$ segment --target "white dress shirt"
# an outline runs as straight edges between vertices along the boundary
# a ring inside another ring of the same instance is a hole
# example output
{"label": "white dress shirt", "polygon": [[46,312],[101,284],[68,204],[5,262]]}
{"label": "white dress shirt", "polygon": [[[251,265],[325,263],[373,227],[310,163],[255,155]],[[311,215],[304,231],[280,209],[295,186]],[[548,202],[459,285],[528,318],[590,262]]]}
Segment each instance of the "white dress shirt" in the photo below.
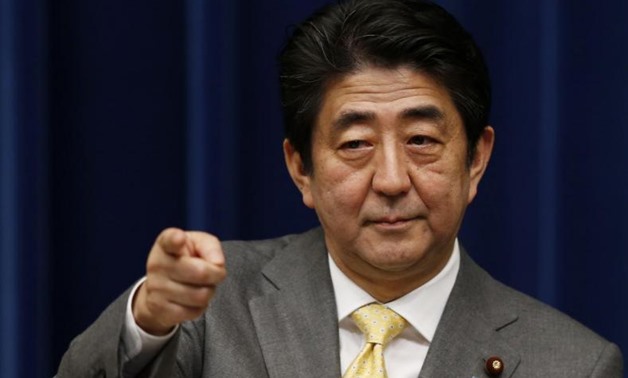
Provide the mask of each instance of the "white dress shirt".
{"label": "white dress shirt", "polygon": [[[414,378],[418,377],[431,342],[456,279],[460,263],[460,255],[458,243],[456,239],[453,252],[445,267],[433,278],[425,284],[400,298],[384,304],[407,320],[409,324],[402,332],[387,345],[384,351],[384,356],[387,374],[389,378]],[[353,321],[351,317],[352,312],[365,305],[377,301],[370,295],[348,278],[337,266],[331,257],[329,257],[329,266],[335,294],[339,322],[340,354],[341,368],[343,374],[362,349],[365,343],[364,335]]]}
{"label": "white dress shirt", "polygon": [[[445,267],[432,279],[417,289],[394,301],[385,304],[407,320],[409,324],[402,333],[390,342],[385,349],[384,354],[388,378],[414,378],[419,375],[428,349],[455,281],[459,268],[460,261],[458,241],[456,240],[453,252]],[[330,256],[329,265],[338,311],[341,367],[343,374],[365,344],[364,336],[350,317],[351,313],[363,305],[377,301],[342,273]],[[150,361],[176,332],[178,326],[166,336],[155,336],[147,333],[140,328],[135,321],[132,312],[132,302],[136,291],[145,279],[141,279],[135,286],[129,297],[122,337],[128,359],[135,359],[135,365],[142,366]]]}

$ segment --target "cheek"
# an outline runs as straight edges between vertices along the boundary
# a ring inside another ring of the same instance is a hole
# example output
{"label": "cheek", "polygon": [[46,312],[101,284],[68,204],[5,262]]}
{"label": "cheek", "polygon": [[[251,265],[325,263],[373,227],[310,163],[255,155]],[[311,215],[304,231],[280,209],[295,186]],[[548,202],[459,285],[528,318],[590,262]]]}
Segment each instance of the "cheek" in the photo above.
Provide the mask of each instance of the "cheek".
{"label": "cheek", "polygon": [[440,209],[453,210],[465,204],[468,197],[468,177],[465,176],[463,171],[456,169],[451,169],[451,166],[444,164],[433,164],[435,165],[417,168],[416,174],[413,180],[417,189],[419,196],[428,208],[433,211],[437,211]]}
{"label": "cheek", "polygon": [[329,169],[322,175],[317,176],[317,180],[313,194],[316,204],[316,208],[317,212],[332,215],[338,217],[349,215],[355,216],[359,211],[365,198],[369,188],[369,182],[365,175],[358,172],[343,169],[337,166],[333,169]]}

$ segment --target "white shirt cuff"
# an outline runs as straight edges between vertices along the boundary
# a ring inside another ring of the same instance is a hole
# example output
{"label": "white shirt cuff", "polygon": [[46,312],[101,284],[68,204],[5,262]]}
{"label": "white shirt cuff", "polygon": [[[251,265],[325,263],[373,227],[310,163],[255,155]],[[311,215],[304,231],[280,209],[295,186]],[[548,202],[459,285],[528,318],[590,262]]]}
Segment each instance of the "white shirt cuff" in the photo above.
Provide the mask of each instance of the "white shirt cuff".
{"label": "white shirt cuff", "polygon": [[[137,291],[146,279],[146,276],[136,283],[129,296],[127,303],[124,328],[122,334],[122,341],[124,344],[128,360],[134,359],[140,367],[146,364],[141,362],[148,363],[173,336],[179,328],[178,324],[169,334],[162,336],[158,336],[147,333],[137,325],[132,312],[132,305],[134,297]],[[143,361],[138,361],[140,359]]]}

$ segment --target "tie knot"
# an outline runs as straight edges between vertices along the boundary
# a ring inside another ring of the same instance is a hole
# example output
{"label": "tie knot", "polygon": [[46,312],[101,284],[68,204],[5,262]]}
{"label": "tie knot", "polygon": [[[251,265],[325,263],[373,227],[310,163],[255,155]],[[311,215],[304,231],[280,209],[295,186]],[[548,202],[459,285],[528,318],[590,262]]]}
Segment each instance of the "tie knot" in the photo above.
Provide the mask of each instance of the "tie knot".
{"label": "tie knot", "polygon": [[405,319],[392,310],[378,303],[371,303],[360,308],[352,313],[352,318],[356,324],[365,335],[367,342],[372,343],[380,344],[384,346],[391,340],[403,331],[407,323]]}

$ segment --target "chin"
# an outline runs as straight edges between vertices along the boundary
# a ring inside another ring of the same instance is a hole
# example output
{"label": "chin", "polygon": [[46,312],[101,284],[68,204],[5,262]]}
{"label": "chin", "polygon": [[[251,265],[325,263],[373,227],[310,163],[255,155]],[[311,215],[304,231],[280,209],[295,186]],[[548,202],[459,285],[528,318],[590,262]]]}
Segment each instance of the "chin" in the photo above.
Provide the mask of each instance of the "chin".
{"label": "chin", "polygon": [[379,254],[373,258],[368,260],[371,265],[380,270],[390,272],[400,272],[405,271],[421,263],[423,255],[417,255],[416,252],[412,253],[396,252],[391,253],[391,252]]}

